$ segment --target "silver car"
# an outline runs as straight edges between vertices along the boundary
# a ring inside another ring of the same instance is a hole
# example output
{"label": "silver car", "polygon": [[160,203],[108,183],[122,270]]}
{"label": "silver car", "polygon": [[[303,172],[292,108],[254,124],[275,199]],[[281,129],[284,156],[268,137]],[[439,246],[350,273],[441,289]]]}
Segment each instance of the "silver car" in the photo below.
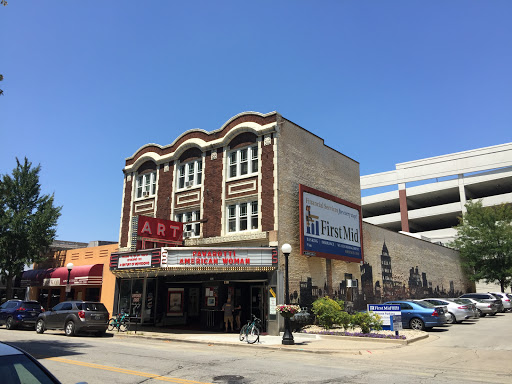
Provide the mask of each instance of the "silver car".
{"label": "silver car", "polygon": [[512,303],[510,298],[507,294],[503,293],[493,292],[489,292],[497,298],[502,300],[503,306],[504,307],[502,311],[503,312],[512,310]]}
{"label": "silver car", "polygon": [[477,309],[476,305],[472,301],[468,299],[456,298],[449,298],[451,299],[446,299],[456,303],[464,305],[467,305],[472,312],[473,314],[473,318],[479,318],[480,316],[480,314]]}
{"label": "silver car", "polygon": [[448,313],[446,313],[446,319],[448,324],[460,323],[463,321],[473,317],[473,313],[471,309],[466,305],[453,302],[446,299],[434,298],[427,298],[417,301],[424,301],[428,302],[437,306],[446,306],[448,309]]}
{"label": "silver car", "polygon": [[468,300],[470,301],[476,306],[479,317],[484,317],[488,314],[491,316],[495,316],[498,311],[498,307],[496,303],[491,302],[487,302],[483,300],[479,299],[467,298],[463,298],[465,299],[458,299],[461,300]]}

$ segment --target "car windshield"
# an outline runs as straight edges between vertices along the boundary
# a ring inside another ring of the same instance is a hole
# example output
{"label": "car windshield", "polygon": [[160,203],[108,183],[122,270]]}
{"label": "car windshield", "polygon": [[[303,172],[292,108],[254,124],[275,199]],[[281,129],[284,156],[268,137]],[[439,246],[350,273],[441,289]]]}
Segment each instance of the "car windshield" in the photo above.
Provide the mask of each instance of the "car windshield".
{"label": "car windshield", "polygon": [[472,302],[470,300],[466,299],[455,299],[452,301],[458,304],[471,304]]}
{"label": "car windshield", "polygon": [[425,301],[419,301],[415,303],[425,308],[433,308],[437,307],[435,305]]}
{"label": "car windshield", "polygon": [[3,383],[23,383],[46,384],[54,384],[54,381],[49,378],[34,362],[24,355],[20,354],[12,355],[2,356],[0,359],[0,375]]}
{"label": "car windshield", "polygon": [[101,303],[88,302],[84,303],[79,303],[78,302],[77,307],[82,310],[89,311],[105,312],[107,311],[105,306]]}

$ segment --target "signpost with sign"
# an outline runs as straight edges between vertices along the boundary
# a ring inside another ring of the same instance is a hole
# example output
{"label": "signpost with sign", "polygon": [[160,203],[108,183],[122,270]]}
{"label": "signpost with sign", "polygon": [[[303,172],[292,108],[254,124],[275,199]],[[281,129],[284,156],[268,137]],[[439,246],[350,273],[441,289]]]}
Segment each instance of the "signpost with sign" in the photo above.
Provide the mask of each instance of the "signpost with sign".
{"label": "signpost with sign", "polygon": [[392,316],[397,322],[399,318],[401,327],[401,310],[400,305],[371,304],[367,304],[367,310],[376,314],[380,316],[383,323],[383,330],[394,330],[392,329],[399,326],[397,325],[393,326],[391,318]]}

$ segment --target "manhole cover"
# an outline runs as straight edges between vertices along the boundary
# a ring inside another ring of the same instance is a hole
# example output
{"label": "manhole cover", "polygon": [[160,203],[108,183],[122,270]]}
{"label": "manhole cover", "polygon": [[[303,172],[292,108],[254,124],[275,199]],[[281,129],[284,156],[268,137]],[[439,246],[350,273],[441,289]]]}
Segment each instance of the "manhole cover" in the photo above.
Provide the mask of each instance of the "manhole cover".
{"label": "manhole cover", "polygon": [[213,377],[213,381],[216,382],[220,382],[230,384],[243,384],[243,380],[244,378],[243,376],[235,375],[225,375],[221,376],[217,376]]}

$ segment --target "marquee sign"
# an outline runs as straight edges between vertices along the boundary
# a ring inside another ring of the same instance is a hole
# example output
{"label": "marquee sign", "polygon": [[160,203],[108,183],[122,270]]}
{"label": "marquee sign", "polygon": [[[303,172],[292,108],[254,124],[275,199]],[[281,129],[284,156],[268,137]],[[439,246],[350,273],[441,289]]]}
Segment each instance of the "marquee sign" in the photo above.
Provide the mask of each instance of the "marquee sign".
{"label": "marquee sign", "polygon": [[183,245],[183,223],[164,219],[155,218],[147,216],[140,215],[132,217],[132,251],[143,249],[174,245]]}
{"label": "marquee sign", "polygon": [[336,197],[300,184],[299,189],[300,197],[299,201],[300,219],[300,241],[301,253],[307,256],[314,256],[356,262],[363,261],[362,240],[362,220],[361,207]]}
{"label": "marquee sign", "polygon": [[168,267],[183,268],[200,266],[217,268],[228,267],[277,267],[278,259],[277,249],[269,247],[267,248],[262,247],[254,248],[204,248],[182,247],[166,247],[162,249],[162,267]]}
{"label": "marquee sign", "polygon": [[121,253],[111,253],[110,262],[110,269],[134,269],[156,267],[160,267],[161,263],[161,249],[153,249],[151,250],[146,250],[137,252]]}

